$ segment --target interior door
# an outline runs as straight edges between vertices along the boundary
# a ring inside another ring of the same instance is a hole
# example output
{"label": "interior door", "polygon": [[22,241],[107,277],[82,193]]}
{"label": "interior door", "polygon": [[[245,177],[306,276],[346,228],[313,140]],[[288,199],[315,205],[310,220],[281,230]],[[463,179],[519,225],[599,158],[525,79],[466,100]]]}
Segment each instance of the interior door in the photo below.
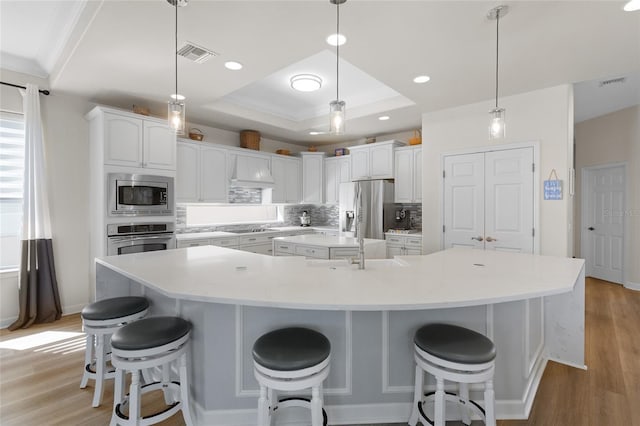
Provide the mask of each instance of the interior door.
{"label": "interior door", "polygon": [[516,252],[533,253],[533,161],[533,147],[488,152],[485,155],[485,249]]}
{"label": "interior door", "polygon": [[521,148],[468,154],[445,156],[444,161],[443,201],[444,205],[444,248],[462,246],[483,249],[533,253],[534,247],[534,210],[533,148]]}
{"label": "interior door", "polygon": [[616,283],[623,283],[624,231],[625,187],[625,174],[624,165],[591,169],[585,169],[584,185],[586,198],[586,212],[582,212],[583,237],[585,241],[587,250],[584,254],[586,258],[587,274],[593,277]]}
{"label": "interior door", "polygon": [[484,153],[474,153],[461,155],[447,156],[444,159],[444,221],[445,231],[444,236],[445,248],[461,246],[484,249]]}

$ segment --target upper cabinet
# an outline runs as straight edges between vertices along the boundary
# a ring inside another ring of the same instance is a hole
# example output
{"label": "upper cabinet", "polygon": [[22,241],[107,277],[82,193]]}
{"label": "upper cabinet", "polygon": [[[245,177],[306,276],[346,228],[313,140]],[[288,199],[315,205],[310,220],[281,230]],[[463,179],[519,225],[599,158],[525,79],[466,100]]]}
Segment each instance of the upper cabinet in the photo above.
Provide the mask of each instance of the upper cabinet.
{"label": "upper cabinet", "polygon": [[176,170],[176,140],[175,131],[164,122],[158,119],[148,118],[124,112],[116,112],[98,107],[90,114],[94,117],[102,120],[104,151],[104,164],[118,166],[172,170]]}
{"label": "upper cabinet", "polygon": [[323,177],[324,171],[324,153],[320,152],[302,152],[303,178],[303,186],[302,203],[320,204],[323,203],[323,193],[324,181]]}
{"label": "upper cabinet", "polygon": [[227,154],[227,150],[206,144],[180,141],[177,148],[176,200],[178,202],[228,202]]}
{"label": "upper cabinet", "polygon": [[396,203],[418,203],[422,201],[422,148],[419,144],[418,146],[396,148],[394,154],[395,170],[394,174],[395,184],[394,197]]}
{"label": "upper cabinet", "polygon": [[391,140],[377,143],[349,147],[351,160],[351,181],[363,180],[384,179],[394,179],[394,148],[402,146],[405,144],[399,141]]}
{"label": "upper cabinet", "polygon": [[325,198],[325,203],[330,204],[338,204],[339,187],[340,183],[351,182],[351,161],[350,156],[338,156],[324,159],[324,172],[325,186],[324,190]]}
{"label": "upper cabinet", "polygon": [[301,199],[301,178],[302,160],[294,157],[290,158],[278,155],[273,155],[271,159],[271,171],[274,181],[274,186],[272,192],[272,203],[299,203]]}

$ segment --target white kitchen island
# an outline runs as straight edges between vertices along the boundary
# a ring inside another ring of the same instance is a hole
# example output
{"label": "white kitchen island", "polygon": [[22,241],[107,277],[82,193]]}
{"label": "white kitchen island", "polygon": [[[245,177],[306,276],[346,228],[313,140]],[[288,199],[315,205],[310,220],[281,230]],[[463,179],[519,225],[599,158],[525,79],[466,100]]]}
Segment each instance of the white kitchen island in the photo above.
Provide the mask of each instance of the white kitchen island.
{"label": "white kitchen island", "polygon": [[[359,243],[357,238],[340,236],[312,235],[303,235],[279,237],[273,239],[273,252],[275,256],[290,256],[295,255],[321,259],[346,259],[357,258],[359,254]],[[365,258],[370,259],[384,259],[386,256],[386,240],[372,239],[365,238],[363,241],[364,245]]]}
{"label": "white kitchen island", "polygon": [[[251,348],[256,338],[274,328],[293,325],[307,326],[323,332],[332,343],[331,372],[325,384],[325,399],[330,424],[398,422],[407,422],[412,399],[413,377],[412,335],[417,328],[427,322],[444,321],[468,327],[488,335],[497,345],[495,386],[497,418],[523,418],[527,416],[547,360],[552,359],[578,367],[584,367],[584,260],[478,250],[454,249],[423,256],[405,256],[390,260],[369,260],[364,272],[342,260],[312,260],[301,257],[273,257],[210,246],[97,258],[97,298],[141,293],[152,300],[152,314],[179,314],[194,323],[191,362],[193,380],[192,393],[199,425],[254,425],[258,391],[252,369]],[[294,410],[285,415],[300,415]]]}

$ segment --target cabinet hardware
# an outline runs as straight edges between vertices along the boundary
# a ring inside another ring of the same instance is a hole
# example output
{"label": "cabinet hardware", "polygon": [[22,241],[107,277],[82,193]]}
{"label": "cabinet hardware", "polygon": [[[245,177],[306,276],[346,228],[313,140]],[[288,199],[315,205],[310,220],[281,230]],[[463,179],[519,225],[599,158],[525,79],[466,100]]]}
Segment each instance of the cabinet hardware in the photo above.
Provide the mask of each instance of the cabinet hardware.
{"label": "cabinet hardware", "polygon": [[588,227],[588,230],[591,231],[595,230],[595,228],[593,227]]}

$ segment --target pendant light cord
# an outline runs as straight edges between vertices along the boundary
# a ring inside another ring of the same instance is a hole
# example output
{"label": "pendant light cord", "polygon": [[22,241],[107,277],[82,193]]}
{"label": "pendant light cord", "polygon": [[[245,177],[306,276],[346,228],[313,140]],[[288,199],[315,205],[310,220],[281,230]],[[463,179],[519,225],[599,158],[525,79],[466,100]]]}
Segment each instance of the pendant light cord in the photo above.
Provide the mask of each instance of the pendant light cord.
{"label": "pendant light cord", "polygon": [[340,23],[340,12],[339,14],[340,1],[337,1],[336,4],[337,9],[336,30],[336,100],[339,101],[339,63],[340,35],[339,31]]}
{"label": "pendant light cord", "polygon": [[499,66],[499,28],[500,12],[499,8],[496,12],[496,81],[495,88],[496,86],[495,103],[495,108],[498,109],[498,88]]}
{"label": "pendant light cord", "polygon": [[174,53],[175,61],[175,101],[178,102],[178,77],[177,72],[178,74],[177,56],[178,48],[177,50],[178,40],[178,0],[175,0],[175,49]]}

